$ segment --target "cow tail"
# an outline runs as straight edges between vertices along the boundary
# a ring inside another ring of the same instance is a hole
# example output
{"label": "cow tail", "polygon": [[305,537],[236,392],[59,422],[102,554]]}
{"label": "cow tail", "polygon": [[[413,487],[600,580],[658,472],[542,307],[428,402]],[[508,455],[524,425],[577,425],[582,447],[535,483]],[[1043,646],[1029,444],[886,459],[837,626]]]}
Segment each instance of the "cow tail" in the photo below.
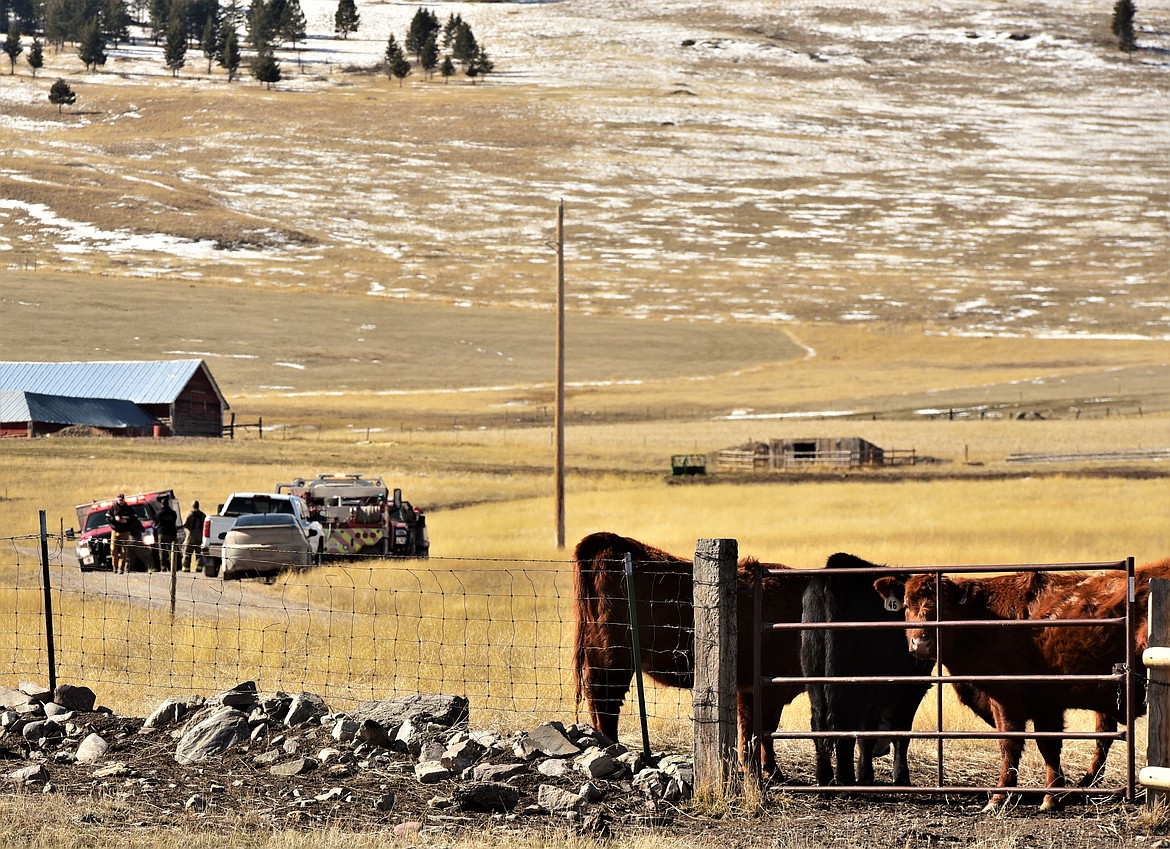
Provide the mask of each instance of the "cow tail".
{"label": "cow tail", "polygon": [[[603,532],[588,535],[579,542],[574,551],[575,568],[574,573],[576,627],[574,649],[575,715],[579,715],[579,708],[584,695],[587,674],[586,665],[586,650],[591,632],[597,631],[596,624],[600,617],[600,605],[605,566],[604,557],[612,554],[615,535]],[[599,569],[603,572],[600,582],[596,573]]]}

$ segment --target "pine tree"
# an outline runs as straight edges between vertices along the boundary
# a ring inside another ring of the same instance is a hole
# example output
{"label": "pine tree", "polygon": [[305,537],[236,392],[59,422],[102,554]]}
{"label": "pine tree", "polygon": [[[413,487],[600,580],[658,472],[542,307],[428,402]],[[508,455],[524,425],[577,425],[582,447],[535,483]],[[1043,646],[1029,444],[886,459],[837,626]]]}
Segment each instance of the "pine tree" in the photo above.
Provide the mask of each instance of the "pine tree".
{"label": "pine tree", "polygon": [[17,23],[14,20],[10,25],[7,35],[3,45],[3,51],[8,55],[10,62],[10,75],[14,75],[14,69],[16,60],[24,50],[21,40],[20,33]]}
{"label": "pine tree", "polygon": [[128,41],[130,37],[129,26],[132,20],[125,0],[105,0],[101,13],[104,34],[107,40],[116,46],[119,42]]}
{"label": "pine tree", "polygon": [[432,76],[434,71],[438,64],[439,55],[439,51],[436,32],[432,32],[424,45],[419,58],[420,65],[428,76]]}
{"label": "pine tree", "polygon": [[450,49],[459,26],[462,22],[461,16],[451,12],[443,27],[442,34],[442,47],[445,49]]}
{"label": "pine tree", "polygon": [[454,75],[456,71],[453,61],[449,55],[445,55],[442,63],[440,67],[440,73],[444,79],[444,85],[448,82],[450,77]]}
{"label": "pine tree", "polygon": [[229,24],[223,31],[223,35],[219,53],[219,64],[227,70],[229,83],[233,81],[239,67],[241,59],[239,50],[237,30],[234,25]]}
{"label": "pine tree", "polygon": [[216,30],[216,21],[214,17],[208,17],[205,21],[199,44],[201,51],[208,61],[207,74],[211,75],[213,62],[218,58],[220,51],[220,37]]}
{"label": "pine tree", "polygon": [[403,79],[411,73],[411,66],[409,61],[403,54],[394,62],[391,71],[394,77],[398,79],[400,88]]}
{"label": "pine tree", "polygon": [[106,64],[107,56],[105,49],[105,40],[98,21],[95,17],[83,30],[78,47],[78,53],[87,70],[96,70],[98,66]]}
{"label": "pine tree", "polygon": [[360,17],[356,8],[355,0],[340,0],[335,14],[335,32],[341,35],[343,39],[347,39],[349,34],[357,31],[360,23]]}
{"label": "pine tree", "polygon": [[43,50],[43,43],[39,38],[35,37],[30,47],[27,59],[28,64],[32,70],[32,75],[35,79],[37,72],[44,65]]}
{"label": "pine tree", "polygon": [[272,84],[280,81],[282,77],[279,62],[276,60],[272,46],[266,46],[259,51],[251,64],[251,72],[254,78],[265,84],[267,89],[271,89]]}
{"label": "pine tree", "polygon": [[187,40],[182,19],[177,15],[172,21],[167,30],[164,49],[164,61],[167,68],[171,70],[173,77],[177,77],[178,71],[185,66],[185,55],[187,48]]}
{"label": "pine tree", "polygon": [[471,64],[478,52],[478,45],[470,26],[466,22],[460,21],[457,27],[453,42],[452,55],[466,70]]}
{"label": "pine tree", "polygon": [[304,40],[307,34],[307,21],[298,0],[287,0],[282,13],[278,30],[278,34],[281,39],[290,42],[295,49],[298,42]]}
{"label": "pine tree", "polygon": [[478,47],[476,54],[469,65],[469,68],[474,68],[475,74],[469,74],[469,76],[485,77],[494,70],[494,62],[489,58],[481,43]]}
{"label": "pine tree", "polygon": [[397,42],[395,36],[391,33],[388,39],[386,48],[384,54],[384,61],[389,79],[393,76],[395,64],[401,59],[405,57],[402,49]]}
{"label": "pine tree", "polygon": [[58,105],[59,114],[62,110],[63,105],[71,105],[76,102],[76,96],[69,85],[62,79],[58,79],[51,88],[48,96],[51,103]]}
{"label": "pine tree", "polygon": [[277,11],[272,3],[265,0],[254,0],[248,11],[248,40],[253,48],[260,50],[273,44],[276,37],[279,21],[274,13]]}
{"label": "pine tree", "polygon": [[432,11],[419,7],[411,20],[405,42],[405,47],[407,51],[414,54],[417,60],[421,63],[423,50],[429,38],[440,30],[441,26],[437,17]]}
{"label": "pine tree", "polygon": [[149,18],[151,37],[156,46],[166,31],[171,15],[171,0],[150,0],[149,11]]}
{"label": "pine tree", "polygon": [[1114,6],[1112,24],[1112,32],[1118,39],[1118,46],[1120,51],[1130,53],[1136,51],[1136,40],[1134,28],[1134,22],[1136,10],[1132,0],[1117,0]]}

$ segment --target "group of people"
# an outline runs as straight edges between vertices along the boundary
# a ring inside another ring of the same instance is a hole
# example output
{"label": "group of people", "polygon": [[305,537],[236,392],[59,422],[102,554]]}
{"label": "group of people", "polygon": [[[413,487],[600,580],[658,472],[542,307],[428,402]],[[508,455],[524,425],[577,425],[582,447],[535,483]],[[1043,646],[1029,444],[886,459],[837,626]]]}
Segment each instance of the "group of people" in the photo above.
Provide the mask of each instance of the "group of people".
{"label": "group of people", "polygon": [[128,504],[124,494],[119,494],[107,513],[107,522],[111,530],[111,560],[114,573],[125,573],[130,570],[136,558],[146,558],[149,571],[199,571],[202,567],[199,557],[204,523],[206,516],[199,508],[199,502],[195,501],[182,526],[185,531],[185,541],[180,550],[178,542],[179,516],[169,502],[164,500],[153,518],[155,544],[158,558],[156,563],[142,544],[144,529],[142,522],[132,506]]}

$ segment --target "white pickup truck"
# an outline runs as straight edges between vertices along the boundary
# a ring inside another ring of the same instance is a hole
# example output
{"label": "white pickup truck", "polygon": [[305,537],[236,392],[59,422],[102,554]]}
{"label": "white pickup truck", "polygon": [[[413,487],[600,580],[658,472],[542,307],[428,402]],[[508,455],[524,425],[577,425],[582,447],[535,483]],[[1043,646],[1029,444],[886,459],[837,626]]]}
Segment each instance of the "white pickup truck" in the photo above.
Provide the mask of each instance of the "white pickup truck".
{"label": "white pickup truck", "polygon": [[294,516],[305,537],[315,544],[319,557],[323,550],[324,538],[321,524],[311,519],[306,501],[298,496],[279,493],[257,492],[237,492],[231,494],[215,515],[208,516],[204,524],[201,550],[204,576],[215,577],[220,573],[224,538],[240,516],[257,514],[282,513]]}

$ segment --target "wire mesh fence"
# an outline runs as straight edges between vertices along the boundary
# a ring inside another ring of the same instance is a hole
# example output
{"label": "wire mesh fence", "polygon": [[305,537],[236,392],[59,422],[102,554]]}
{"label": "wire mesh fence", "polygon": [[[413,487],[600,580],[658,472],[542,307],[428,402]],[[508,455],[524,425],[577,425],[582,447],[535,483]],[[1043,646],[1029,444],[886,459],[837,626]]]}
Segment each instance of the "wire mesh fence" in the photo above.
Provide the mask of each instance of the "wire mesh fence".
{"label": "wire mesh fence", "polygon": [[[92,687],[102,703],[120,711],[148,710],[166,696],[213,693],[252,679],[265,691],[314,692],[339,711],[367,700],[420,692],[464,695],[471,701],[472,721],[482,726],[577,718],[573,649],[575,628],[573,563],[566,561],[350,559],[281,572],[277,576],[225,581],[198,573],[80,571],[67,540],[48,537],[48,570],[42,566],[39,537],[0,539],[0,671],[13,681],[47,683],[51,632],[57,680]],[[656,733],[689,734],[690,692],[684,690],[650,687],[646,707]]]}

